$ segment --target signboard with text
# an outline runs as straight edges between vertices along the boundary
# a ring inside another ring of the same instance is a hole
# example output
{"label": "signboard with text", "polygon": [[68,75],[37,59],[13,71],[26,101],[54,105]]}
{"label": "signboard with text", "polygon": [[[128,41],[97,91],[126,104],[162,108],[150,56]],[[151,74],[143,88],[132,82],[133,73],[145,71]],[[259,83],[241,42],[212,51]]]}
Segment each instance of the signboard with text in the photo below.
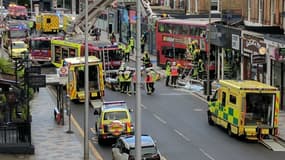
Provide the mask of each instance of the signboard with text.
{"label": "signboard with text", "polygon": [[46,87],[46,75],[29,75],[28,77],[28,81],[29,87]]}

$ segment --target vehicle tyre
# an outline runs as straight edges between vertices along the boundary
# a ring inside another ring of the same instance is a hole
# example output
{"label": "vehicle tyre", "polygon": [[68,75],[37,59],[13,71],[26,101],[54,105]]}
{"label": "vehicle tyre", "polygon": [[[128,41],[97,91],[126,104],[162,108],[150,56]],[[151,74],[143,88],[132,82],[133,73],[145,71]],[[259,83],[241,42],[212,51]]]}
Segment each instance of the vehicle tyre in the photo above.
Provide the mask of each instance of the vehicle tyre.
{"label": "vehicle tyre", "polygon": [[98,137],[98,143],[99,145],[103,145],[103,139]]}
{"label": "vehicle tyre", "polygon": [[212,120],[210,111],[208,111],[208,124],[212,126],[214,125],[214,121]]}

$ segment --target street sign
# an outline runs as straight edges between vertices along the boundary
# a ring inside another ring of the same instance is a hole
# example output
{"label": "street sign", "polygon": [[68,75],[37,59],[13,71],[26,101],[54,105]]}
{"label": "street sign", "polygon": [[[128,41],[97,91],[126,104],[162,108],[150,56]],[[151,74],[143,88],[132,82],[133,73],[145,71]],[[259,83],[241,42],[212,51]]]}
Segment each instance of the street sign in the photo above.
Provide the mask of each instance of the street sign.
{"label": "street sign", "polygon": [[29,75],[28,77],[28,81],[29,87],[46,87],[46,75]]}
{"label": "street sign", "polygon": [[64,67],[59,68],[59,77],[67,77],[68,73],[68,68],[66,66]]}

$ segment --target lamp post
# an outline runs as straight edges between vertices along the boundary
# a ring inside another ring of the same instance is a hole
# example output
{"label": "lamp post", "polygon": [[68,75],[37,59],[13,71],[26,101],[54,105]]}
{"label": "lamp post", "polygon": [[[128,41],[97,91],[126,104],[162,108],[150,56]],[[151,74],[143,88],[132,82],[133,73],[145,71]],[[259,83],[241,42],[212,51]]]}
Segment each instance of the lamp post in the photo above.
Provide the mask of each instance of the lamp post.
{"label": "lamp post", "polygon": [[211,20],[211,0],[209,0],[209,13],[208,17],[209,23],[207,29],[208,39],[208,43],[207,58],[207,99],[209,99],[210,93],[210,74],[209,70],[210,60],[210,55],[211,51],[210,53],[211,46],[210,42],[211,36],[210,30]]}

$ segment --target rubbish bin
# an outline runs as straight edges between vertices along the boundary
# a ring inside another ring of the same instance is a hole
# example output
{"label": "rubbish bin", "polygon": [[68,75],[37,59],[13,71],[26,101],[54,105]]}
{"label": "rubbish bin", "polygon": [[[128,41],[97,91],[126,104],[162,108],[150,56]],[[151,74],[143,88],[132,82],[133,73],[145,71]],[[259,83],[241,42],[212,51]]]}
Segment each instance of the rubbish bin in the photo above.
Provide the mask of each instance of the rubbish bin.
{"label": "rubbish bin", "polygon": [[208,81],[206,80],[203,81],[204,95],[207,95],[207,91],[209,90],[209,95],[211,95],[212,85],[211,86],[212,81],[210,81],[209,80],[210,85],[209,83],[209,89],[207,83]]}

